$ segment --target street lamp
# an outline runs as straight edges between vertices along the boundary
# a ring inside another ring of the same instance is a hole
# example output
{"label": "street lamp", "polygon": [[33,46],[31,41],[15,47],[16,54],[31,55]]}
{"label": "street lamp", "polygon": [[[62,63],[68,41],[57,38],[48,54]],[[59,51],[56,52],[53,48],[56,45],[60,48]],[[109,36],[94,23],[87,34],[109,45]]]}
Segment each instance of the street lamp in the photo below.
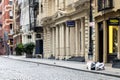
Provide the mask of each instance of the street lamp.
{"label": "street lamp", "polygon": [[93,25],[93,21],[92,8],[92,0],[90,0],[90,7],[89,20],[90,23],[89,28],[89,32],[90,30],[89,35],[89,46],[88,59],[92,59],[93,55],[93,46],[92,33],[93,29],[92,31],[93,27],[92,29]]}

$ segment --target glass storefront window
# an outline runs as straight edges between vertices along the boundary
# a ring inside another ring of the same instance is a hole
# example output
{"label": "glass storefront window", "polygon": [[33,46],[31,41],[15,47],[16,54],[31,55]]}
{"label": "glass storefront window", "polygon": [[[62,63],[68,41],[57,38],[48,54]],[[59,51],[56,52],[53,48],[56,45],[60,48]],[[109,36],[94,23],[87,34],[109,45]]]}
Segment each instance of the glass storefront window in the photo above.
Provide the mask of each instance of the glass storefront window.
{"label": "glass storefront window", "polygon": [[109,54],[117,53],[118,51],[118,26],[109,26]]}
{"label": "glass storefront window", "polygon": [[117,28],[113,28],[113,53],[119,52],[118,51],[118,32]]}

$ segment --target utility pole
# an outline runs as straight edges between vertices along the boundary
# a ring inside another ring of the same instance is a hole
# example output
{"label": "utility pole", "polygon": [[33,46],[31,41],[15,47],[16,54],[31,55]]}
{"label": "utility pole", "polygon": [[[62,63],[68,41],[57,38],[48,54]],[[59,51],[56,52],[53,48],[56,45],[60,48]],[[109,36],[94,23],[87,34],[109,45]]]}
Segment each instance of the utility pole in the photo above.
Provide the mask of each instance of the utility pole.
{"label": "utility pole", "polygon": [[90,23],[89,28],[89,46],[88,59],[92,59],[93,57],[93,46],[92,33],[93,29],[92,31],[93,27],[93,21],[92,8],[92,0],[90,0],[90,7],[89,20]]}

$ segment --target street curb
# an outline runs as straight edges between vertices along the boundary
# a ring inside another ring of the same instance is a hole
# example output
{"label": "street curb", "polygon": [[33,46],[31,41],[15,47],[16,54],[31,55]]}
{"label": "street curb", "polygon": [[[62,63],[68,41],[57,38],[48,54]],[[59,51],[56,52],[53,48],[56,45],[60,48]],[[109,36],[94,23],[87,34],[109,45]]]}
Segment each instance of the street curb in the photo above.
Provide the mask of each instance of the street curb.
{"label": "street curb", "polygon": [[45,63],[32,61],[23,60],[19,59],[15,59],[7,57],[4,57],[2,58],[6,58],[19,61],[28,62],[40,64],[51,66],[59,67],[69,69],[80,71],[82,71],[92,73],[104,75],[116,77],[120,78],[120,75],[111,74],[107,73],[105,73],[94,71],[87,70],[81,69],[79,69],[68,67],[58,65]]}

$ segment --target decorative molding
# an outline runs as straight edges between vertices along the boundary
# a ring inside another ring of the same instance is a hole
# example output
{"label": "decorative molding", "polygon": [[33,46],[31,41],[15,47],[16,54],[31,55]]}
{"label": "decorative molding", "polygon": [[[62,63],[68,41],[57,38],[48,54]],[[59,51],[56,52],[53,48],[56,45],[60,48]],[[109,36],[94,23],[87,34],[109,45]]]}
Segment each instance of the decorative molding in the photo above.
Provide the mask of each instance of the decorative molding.
{"label": "decorative molding", "polygon": [[68,13],[66,11],[58,10],[53,16],[53,20],[57,19],[66,15]]}

